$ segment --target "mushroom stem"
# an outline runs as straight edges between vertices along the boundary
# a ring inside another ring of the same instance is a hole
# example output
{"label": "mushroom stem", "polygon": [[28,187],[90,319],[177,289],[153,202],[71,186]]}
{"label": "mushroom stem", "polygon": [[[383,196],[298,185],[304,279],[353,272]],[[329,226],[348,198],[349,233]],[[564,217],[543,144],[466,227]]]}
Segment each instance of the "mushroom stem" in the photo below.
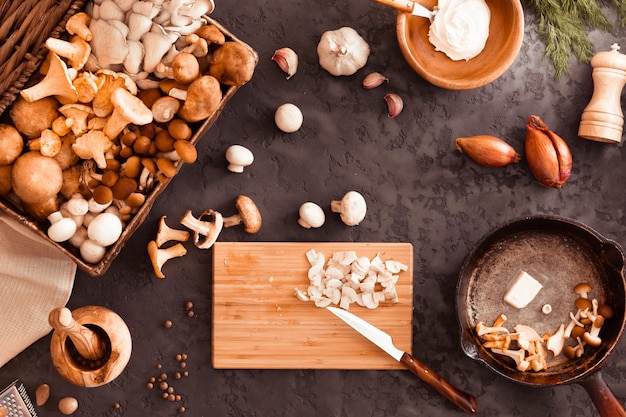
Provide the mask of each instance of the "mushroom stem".
{"label": "mushroom stem", "polygon": [[525,359],[525,355],[526,351],[524,349],[514,350],[506,350],[495,348],[491,348],[492,352],[498,354],[507,356],[511,358],[515,361],[517,369],[522,372],[527,370],[530,366],[530,362]]}
{"label": "mushroom stem", "polygon": [[180,243],[175,244],[175,245],[165,249],[160,249],[155,241],[150,241],[147,248],[155,273],[158,278],[166,278],[162,271],[162,267],[168,260],[185,255],[187,252],[184,246]]}
{"label": "mushroom stem", "polygon": [[189,237],[189,232],[182,230],[175,229],[168,226],[165,221],[166,217],[167,216],[163,215],[160,220],[158,232],[155,240],[159,248],[165,243],[173,240],[181,242],[187,241]]}
{"label": "mushroom stem", "polygon": [[[201,249],[208,249],[214,244],[223,227],[223,219],[221,213],[218,212],[212,209],[208,209],[201,213],[201,215],[197,218],[194,217],[190,210],[184,213],[180,221],[182,225],[183,225],[194,231],[194,244]],[[208,221],[202,220],[206,218],[210,219]]]}

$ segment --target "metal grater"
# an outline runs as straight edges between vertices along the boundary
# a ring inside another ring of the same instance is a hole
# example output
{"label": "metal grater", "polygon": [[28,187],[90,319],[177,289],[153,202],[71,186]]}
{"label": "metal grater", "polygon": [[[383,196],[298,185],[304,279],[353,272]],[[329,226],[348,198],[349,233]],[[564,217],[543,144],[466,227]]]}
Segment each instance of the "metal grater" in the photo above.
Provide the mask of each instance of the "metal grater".
{"label": "metal grater", "polygon": [[37,414],[29,397],[23,384],[18,381],[20,380],[16,380],[0,393],[0,407],[5,407],[8,411],[8,417],[37,417]]}

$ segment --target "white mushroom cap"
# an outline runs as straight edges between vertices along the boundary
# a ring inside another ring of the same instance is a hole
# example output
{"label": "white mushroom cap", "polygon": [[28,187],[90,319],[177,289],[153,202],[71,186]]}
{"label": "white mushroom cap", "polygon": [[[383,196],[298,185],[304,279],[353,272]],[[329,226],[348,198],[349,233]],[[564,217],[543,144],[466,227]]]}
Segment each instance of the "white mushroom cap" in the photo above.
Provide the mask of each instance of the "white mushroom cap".
{"label": "white mushroom cap", "polygon": [[331,211],[338,213],[340,213],[342,221],[349,226],[354,226],[359,224],[364,219],[367,208],[364,197],[356,191],[348,191],[340,201],[337,200],[331,201]]}
{"label": "white mushroom cap", "polygon": [[300,206],[299,211],[299,217],[298,224],[305,228],[319,228],[324,224],[325,220],[325,215],[323,210],[320,206],[315,203],[311,202],[305,202]]}
{"label": "white mushroom cap", "polygon": [[49,227],[47,232],[48,236],[52,241],[57,242],[63,242],[69,240],[73,236],[76,231],[77,227],[76,223],[70,218],[63,217],[60,212],[54,212],[48,216],[48,220],[51,222],[51,226]]}
{"label": "white mushroom cap", "polygon": [[231,145],[227,150],[225,156],[229,163],[228,170],[235,173],[243,173],[244,168],[252,164],[254,160],[254,157],[251,151],[245,147],[240,145]]}
{"label": "white mushroom cap", "polygon": [[89,263],[96,263],[100,261],[104,256],[106,252],[106,248],[102,246],[95,241],[91,239],[86,239],[80,247],[80,253],[83,260]]}
{"label": "white mushroom cap", "polygon": [[111,245],[117,241],[122,233],[123,227],[121,220],[114,214],[110,213],[101,213],[90,222],[87,230],[88,234],[89,240],[93,240],[103,247]]}

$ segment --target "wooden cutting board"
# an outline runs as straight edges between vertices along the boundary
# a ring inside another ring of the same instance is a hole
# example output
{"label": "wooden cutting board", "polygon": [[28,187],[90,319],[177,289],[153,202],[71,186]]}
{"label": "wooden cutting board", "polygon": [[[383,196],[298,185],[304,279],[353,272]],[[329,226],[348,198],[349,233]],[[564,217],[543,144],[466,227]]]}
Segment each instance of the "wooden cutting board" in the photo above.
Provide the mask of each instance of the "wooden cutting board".
{"label": "wooden cutting board", "polygon": [[307,275],[310,265],[304,254],[312,248],[329,259],[334,252],[353,250],[360,256],[372,258],[378,253],[383,261],[396,260],[408,266],[408,270],[400,273],[396,287],[399,298],[399,303],[379,307],[371,310],[356,304],[351,304],[350,311],[390,334],[398,348],[412,353],[413,248],[410,243],[296,242],[217,242],[213,247],[213,367],[220,369],[402,369],[401,365],[326,309],[317,307],[313,302],[302,302],[294,296],[294,287],[306,292],[309,282]]}

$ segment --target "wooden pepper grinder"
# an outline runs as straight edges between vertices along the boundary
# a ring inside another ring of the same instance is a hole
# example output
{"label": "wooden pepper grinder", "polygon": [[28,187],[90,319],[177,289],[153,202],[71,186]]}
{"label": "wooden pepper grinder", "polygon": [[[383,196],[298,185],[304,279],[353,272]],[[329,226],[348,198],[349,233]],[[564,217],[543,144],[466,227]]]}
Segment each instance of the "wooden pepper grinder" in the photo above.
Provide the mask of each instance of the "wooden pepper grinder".
{"label": "wooden pepper grinder", "polygon": [[624,118],[620,102],[622,90],[626,82],[626,55],[619,53],[619,45],[615,43],[611,46],[611,51],[598,52],[591,60],[591,66],[593,67],[592,76],[594,84],[594,89],[592,97],[582,114],[578,134],[581,137],[592,140],[611,143],[620,143],[622,138],[622,131],[624,123]]}
{"label": "wooden pepper grinder", "polygon": [[64,307],[53,309],[49,315],[49,322],[54,330],[50,344],[52,361],[59,374],[68,381],[78,386],[91,387],[101,386],[115,379],[125,368],[130,358],[132,347],[132,341],[128,328],[120,316],[107,308],[95,306],[88,306],[71,311]]}

